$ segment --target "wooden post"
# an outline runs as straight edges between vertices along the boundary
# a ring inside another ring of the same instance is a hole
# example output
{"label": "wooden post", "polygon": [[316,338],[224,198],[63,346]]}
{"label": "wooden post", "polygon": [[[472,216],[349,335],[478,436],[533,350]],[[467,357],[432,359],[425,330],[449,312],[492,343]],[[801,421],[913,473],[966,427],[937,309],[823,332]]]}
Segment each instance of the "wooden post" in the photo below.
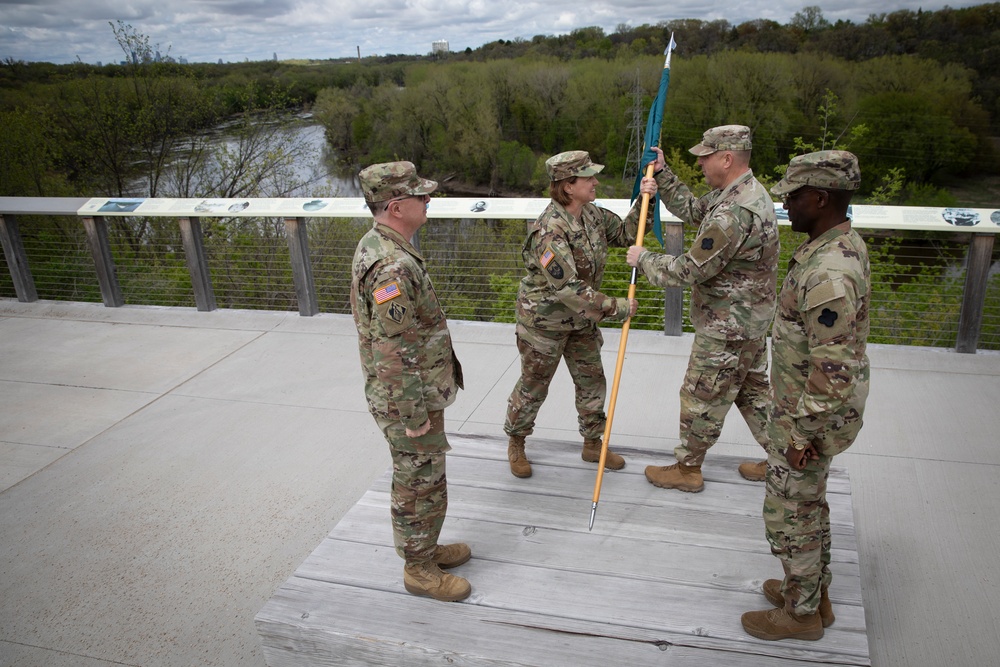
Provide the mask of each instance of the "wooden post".
{"label": "wooden post", "polygon": [[289,248],[295,286],[300,315],[305,316],[312,316],[318,313],[318,300],[311,267],[308,239],[308,230],[305,218],[285,218],[286,235]]}
{"label": "wooden post", "polygon": [[204,251],[203,235],[199,217],[181,217],[179,222],[185,253],[186,262],[189,272],[196,301],[197,311],[214,311],[217,307],[209,270]]}
{"label": "wooden post", "polygon": [[968,250],[965,282],[956,345],[956,351],[960,353],[976,353],[983,316],[988,275],[994,242],[994,234],[973,234]]}
{"label": "wooden post", "polygon": [[[664,289],[664,334],[671,336],[681,336],[683,327],[683,287],[670,287]],[[664,249],[666,253],[675,256],[683,254],[684,239],[683,234],[683,223],[663,221],[664,241]]]}
{"label": "wooden post", "polygon": [[83,217],[83,222],[98,278],[104,305],[108,307],[120,307],[124,305],[124,299],[117,278],[116,269],[110,247],[105,216]]}
{"label": "wooden post", "polygon": [[0,239],[18,300],[22,302],[33,302],[38,300],[36,289],[22,242],[16,216],[11,214],[5,215],[0,214]]}

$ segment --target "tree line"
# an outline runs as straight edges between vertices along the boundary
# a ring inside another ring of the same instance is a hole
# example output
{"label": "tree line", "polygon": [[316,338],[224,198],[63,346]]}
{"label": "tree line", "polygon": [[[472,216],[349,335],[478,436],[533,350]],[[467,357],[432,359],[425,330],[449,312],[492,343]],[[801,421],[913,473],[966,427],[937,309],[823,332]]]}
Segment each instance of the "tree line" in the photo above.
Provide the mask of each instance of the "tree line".
{"label": "tree line", "polygon": [[[663,69],[662,45],[675,25],[621,29],[610,36],[597,29],[583,29],[564,36],[485,45],[476,51],[443,56],[370,58],[359,62],[182,64],[156,58],[147,36],[121,22],[110,27],[125,57],[121,64],[103,65],[4,62],[0,74],[0,196],[280,197],[302,185],[293,167],[310,156],[282,128],[282,113],[309,108],[344,162],[355,165],[391,159],[411,159],[450,190],[539,195],[545,190],[544,159],[561,150],[583,148],[605,165],[602,197],[627,196],[636,140]],[[881,53],[866,59],[833,54],[812,47],[846,26],[823,26],[820,14],[803,12],[798,51],[767,50],[739,40],[751,30],[692,22],[678,38],[691,46],[674,54],[662,141],[674,170],[699,193],[706,189],[686,148],[697,142],[705,128],[724,123],[748,124],[755,132],[753,169],[764,182],[776,180],[791,154],[842,146],[861,156],[866,201],[946,206],[959,202],[942,187],[949,179],[998,172],[990,141],[994,119],[979,86],[991,73],[927,53]],[[466,228],[459,245],[454,224],[425,243],[451,317],[505,320],[521,272],[518,249],[523,226],[514,220]],[[219,307],[295,307],[282,221],[211,218],[202,224]],[[111,218],[113,249],[123,289],[143,303],[193,305],[177,224],[169,218]],[[41,297],[99,301],[84,235],[76,220],[34,219],[22,231]],[[327,311],[345,312],[350,252],[367,223],[310,225],[313,265]],[[926,325],[930,314],[942,315],[942,323],[929,329],[946,341],[962,284],[948,270],[928,266],[933,280],[888,288],[879,303],[902,303],[894,328],[911,331],[910,313]],[[637,317],[636,326],[657,328],[661,316],[655,306]],[[607,276],[609,292],[625,290],[626,272]],[[881,244],[880,266],[893,266],[892,244]],[[228,140],[221,143],[205,131],[226,124]],[[12,286],[0,270],[0,295],[12,296]],[[937,13],[923,13],[920,26],[935,25]],[[947,10],[951,21],[963,10]]]}
{"label": "tree line", "polygon": [[[621,196],[630,186],[628,176],[637,170],[638,136],[662,72],[663,57],[566,60],[527,56],[505,61],[420,63],[408,65],[403,82],[358,83],[319,90],[313,110],[325,127],[330,144],[356,165],[392,159],[411,159],[427,172],[499,193],[538,192],[545,188],[544,160],[557,151],[587,149],[621,185],[612,194]],[[754,136],[753,168],[765,180],[803,148],[848,148],[858,154],[864,168],[866,195],[894,175],[902,175],[907,183],[897,203],[930,204],[941,198],[940,180],[975,172],[995,172],[997,165],[989,135],[989,115],[971,93],[972,72],[960,66],[907,56],[886,56],[857,63],[820,55],[726,51],[673,60],[660,146],[677,149],[673,160],[694,163],[684,150],[698,141],[705,128],[734,122],[751,126]]]}
{"label": "tree line", "polygon": [[350,168],[386,159],[410,159],[455,190],[534,195],[544,188],[543,159],[560,150],[582,148],[607,165],[608,196],[624,194],[636,165],[638,134],[659,79],[665,45],[673,32],[679,44],[672,61],[672,84],[666,107],[662,146],[679,148],[673,165],[693,164],[684,151],[709,126],[736,122],[753,127],[755,137],[754,168],[766,181],[794,154],[808,148],[844,147],[857,152],[865,169],[865,194],[882,193],[885,182],[895,183],[893,203],[952,204],[942,186],[958,178],[1000,171],[991,136],[996,133],[1000,87],[1000,49],[993,38],[1000,26],[1000,3],[965,8],[873,14],[865,23],[827,22],[818,6],[805,7],[785,25],[763,19],[741,23],[684,19],[639,26],[620,25],[611,35],[596,27],[581,28],[564,35],[497,41],[458,53],[307,62],[177,63],[162,57],[140,30],[119,21],[110,28],[124,55],[122,63],[105,65],[29,63],[5,59],[0,73],[0,195],[108,195],[183,196],[197,183],[205,196],[252,192],[269,179],[247,165],[268,158],[273,171],[300,157],[301,147],[285,147],[280,133],[249,138],[223,155],[197,133],[226,121],[259,133],[269,125],[254,120],[288,109],[309,107],[323,124],[330,144]]}

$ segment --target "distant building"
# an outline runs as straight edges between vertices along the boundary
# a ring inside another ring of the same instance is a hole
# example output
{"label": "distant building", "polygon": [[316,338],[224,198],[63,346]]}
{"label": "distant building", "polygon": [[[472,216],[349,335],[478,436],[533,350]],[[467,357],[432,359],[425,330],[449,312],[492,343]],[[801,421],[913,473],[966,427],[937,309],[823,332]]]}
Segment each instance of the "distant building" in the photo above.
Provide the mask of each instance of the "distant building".
{"label": "distant building", "polygon": [[432,42],[432,53],[449,53],[449,44],[447,40],[439,40]]}

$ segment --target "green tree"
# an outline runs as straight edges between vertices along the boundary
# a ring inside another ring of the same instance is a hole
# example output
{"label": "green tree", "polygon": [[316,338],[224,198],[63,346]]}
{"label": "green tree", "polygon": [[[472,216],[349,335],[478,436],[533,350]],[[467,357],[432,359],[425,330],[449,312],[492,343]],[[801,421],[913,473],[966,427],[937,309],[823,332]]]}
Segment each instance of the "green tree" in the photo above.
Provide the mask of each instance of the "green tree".
{"label": "green tree", "polygon": [[46,109],[39,107],[0,111],[0,127],[5,128],[0,134],[0,196],[64,196],[71,193],[63,175],[56,170],[60,155],[59,133]]}

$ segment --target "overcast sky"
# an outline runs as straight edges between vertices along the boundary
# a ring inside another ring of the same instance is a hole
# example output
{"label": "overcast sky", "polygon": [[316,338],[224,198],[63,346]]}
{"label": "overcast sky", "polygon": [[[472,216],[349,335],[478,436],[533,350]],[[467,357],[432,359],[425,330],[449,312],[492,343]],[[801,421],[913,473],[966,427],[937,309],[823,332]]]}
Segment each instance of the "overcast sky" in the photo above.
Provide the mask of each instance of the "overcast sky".
{"label": "overcast sky", "polygon": [[387,54],[427,54],[435,40],[447,40],[452,51],[475,48],[490,41],[567,33],[579,27],[600,26],[610,33],[621,23],[639,25],[684,18],[711,20],[723,18],[734,24],[762,17],[785,24],[806,5],[819,5],[828,21],[843,19],[862,24],[872,11],[889,12],[901,9],[937,10],[945,6],[964,7],[983,3],[972,1],[922,3],[916,0],[882,0],[873,11],[872,3],[859,0],[829,0],[820,3],[807,0],[734,0],[729,3],[706,3],[702,0],[602,0],[587,4],[580,0],[47,0],[0,0],[0,59],[67,63],[80,59],[89,63],[122,61],[123,55],[115,42],[109,23],[121,20],[148,36],[161,53],[193,62],[231,62],[272,59],[320,59],[350,57]]}

